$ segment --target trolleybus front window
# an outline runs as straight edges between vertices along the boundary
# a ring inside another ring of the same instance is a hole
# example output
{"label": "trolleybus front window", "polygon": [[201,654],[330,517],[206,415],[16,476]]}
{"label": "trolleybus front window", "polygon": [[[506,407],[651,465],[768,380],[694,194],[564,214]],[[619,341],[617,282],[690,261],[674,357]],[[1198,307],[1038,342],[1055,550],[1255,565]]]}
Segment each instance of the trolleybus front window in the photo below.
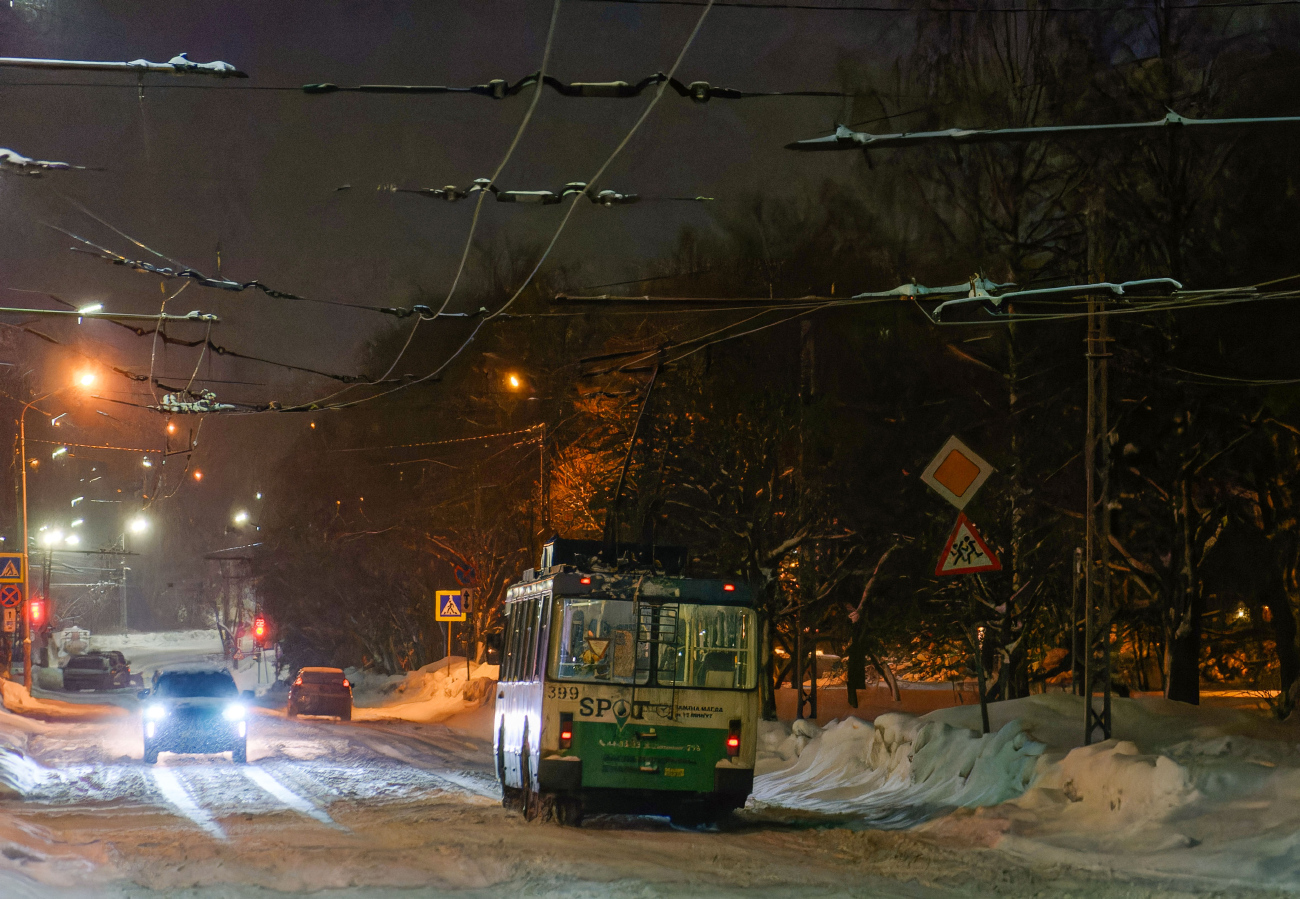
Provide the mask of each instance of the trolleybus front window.
{"label": "trolleybus front window", "polygon": [[[624,600],[566,599],[560,624],[556,677],[562,679],[631,684],[640,666],[639,683],[645,683],[645,668],[636,664],[635,624],[633,617],[634,603]],[[642,646],[643,655],[649,650]]]}

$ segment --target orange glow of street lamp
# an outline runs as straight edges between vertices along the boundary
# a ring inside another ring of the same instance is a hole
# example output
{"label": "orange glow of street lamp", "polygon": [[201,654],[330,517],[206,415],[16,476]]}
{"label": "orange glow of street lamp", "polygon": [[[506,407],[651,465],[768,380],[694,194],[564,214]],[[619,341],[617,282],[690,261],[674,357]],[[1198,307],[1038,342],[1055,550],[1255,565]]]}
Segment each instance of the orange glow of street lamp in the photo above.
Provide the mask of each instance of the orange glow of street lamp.
{"label": "orange glow of street lamp", "polygon": [[195,470],[192,475],[195,481],[201,481],[203,477],[203,474],[201,470]]}
{"label": "orange glow of street lamp", "polygon": [[510,388],[516,390],[520,389],[522,385],[522,379],[516,374],[512,373],[507,376],[507,382]]}
{"label": "orange glow of street lamp", "polygon": [[87,372],[78,376],[76,380],[77,384],[83,387],[90,387],[96,382],[96,375],[92,372]]}

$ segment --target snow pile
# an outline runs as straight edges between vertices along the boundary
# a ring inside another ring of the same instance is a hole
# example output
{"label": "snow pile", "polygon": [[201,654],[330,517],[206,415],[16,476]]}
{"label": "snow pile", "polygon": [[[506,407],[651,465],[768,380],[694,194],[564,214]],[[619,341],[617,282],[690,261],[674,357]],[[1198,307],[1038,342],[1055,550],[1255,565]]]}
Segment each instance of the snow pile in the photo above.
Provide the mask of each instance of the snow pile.
{"label": "snow pile", "polygon": [[192,629],[192,630],[118,634],[96,634],[89,637],[90,650],[120,650],[130,659],[134,650],[143,648],[175,651],[222,652],[222,646],[218,631],[214,629]]}
{"label": "snow pile", "polygon": [[353,687],[354,705],[353,720],[387,720],[396,719],[428,723],[439,722],[480,708],[494,700],[499,666],[483,664],[466,666],[465,658],[453,656],[425,666],[408,674],[386,677],[350,669],[345,672]]}
{"label": "snow pile", "polygon": [[982,735],[969,729],[904,713],[880,715],[873,724],[850,717],[821,729],[809,721],[798,720],[786,731],[782,725],[766,725],[761,733],[754,794],[758,804],[857,818],[876,827],[909,827],[956,807],[993,805],[1020,795],[1028,787],[1045,745],[1031,738],[1019,721],[1009,722],[994,734]]}

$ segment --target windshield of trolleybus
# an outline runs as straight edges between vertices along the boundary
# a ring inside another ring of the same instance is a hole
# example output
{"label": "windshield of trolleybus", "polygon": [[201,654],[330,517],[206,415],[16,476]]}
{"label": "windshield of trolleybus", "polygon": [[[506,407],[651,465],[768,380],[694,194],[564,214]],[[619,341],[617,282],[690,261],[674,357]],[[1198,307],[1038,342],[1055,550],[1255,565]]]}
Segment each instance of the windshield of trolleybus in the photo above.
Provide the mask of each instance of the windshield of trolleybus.
{"label": "windshield of trolleybus", "polygon": [[557,622],[558,638],[551,674],[552,678],[600,683],[671,686],[697,688],[752,689],[756,681],[756,628],[754,611],[745,607],[680,603],[657,605],[641,603],[639,628],[634,618],[634,603],[628,600],[563,598]]}

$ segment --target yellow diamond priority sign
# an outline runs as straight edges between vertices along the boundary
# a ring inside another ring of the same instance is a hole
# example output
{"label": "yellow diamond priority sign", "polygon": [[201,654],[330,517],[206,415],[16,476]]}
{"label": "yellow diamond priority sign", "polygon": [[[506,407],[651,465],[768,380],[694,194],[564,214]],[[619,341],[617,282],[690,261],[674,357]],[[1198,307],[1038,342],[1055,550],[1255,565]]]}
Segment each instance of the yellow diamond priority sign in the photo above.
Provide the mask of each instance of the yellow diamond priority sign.
{"label": "yellow diamond priority sign", "polygon": [[995,469],[954,435],[947,442],[922,473],[921,479],[944,498],[960,510],[964,508]]}

